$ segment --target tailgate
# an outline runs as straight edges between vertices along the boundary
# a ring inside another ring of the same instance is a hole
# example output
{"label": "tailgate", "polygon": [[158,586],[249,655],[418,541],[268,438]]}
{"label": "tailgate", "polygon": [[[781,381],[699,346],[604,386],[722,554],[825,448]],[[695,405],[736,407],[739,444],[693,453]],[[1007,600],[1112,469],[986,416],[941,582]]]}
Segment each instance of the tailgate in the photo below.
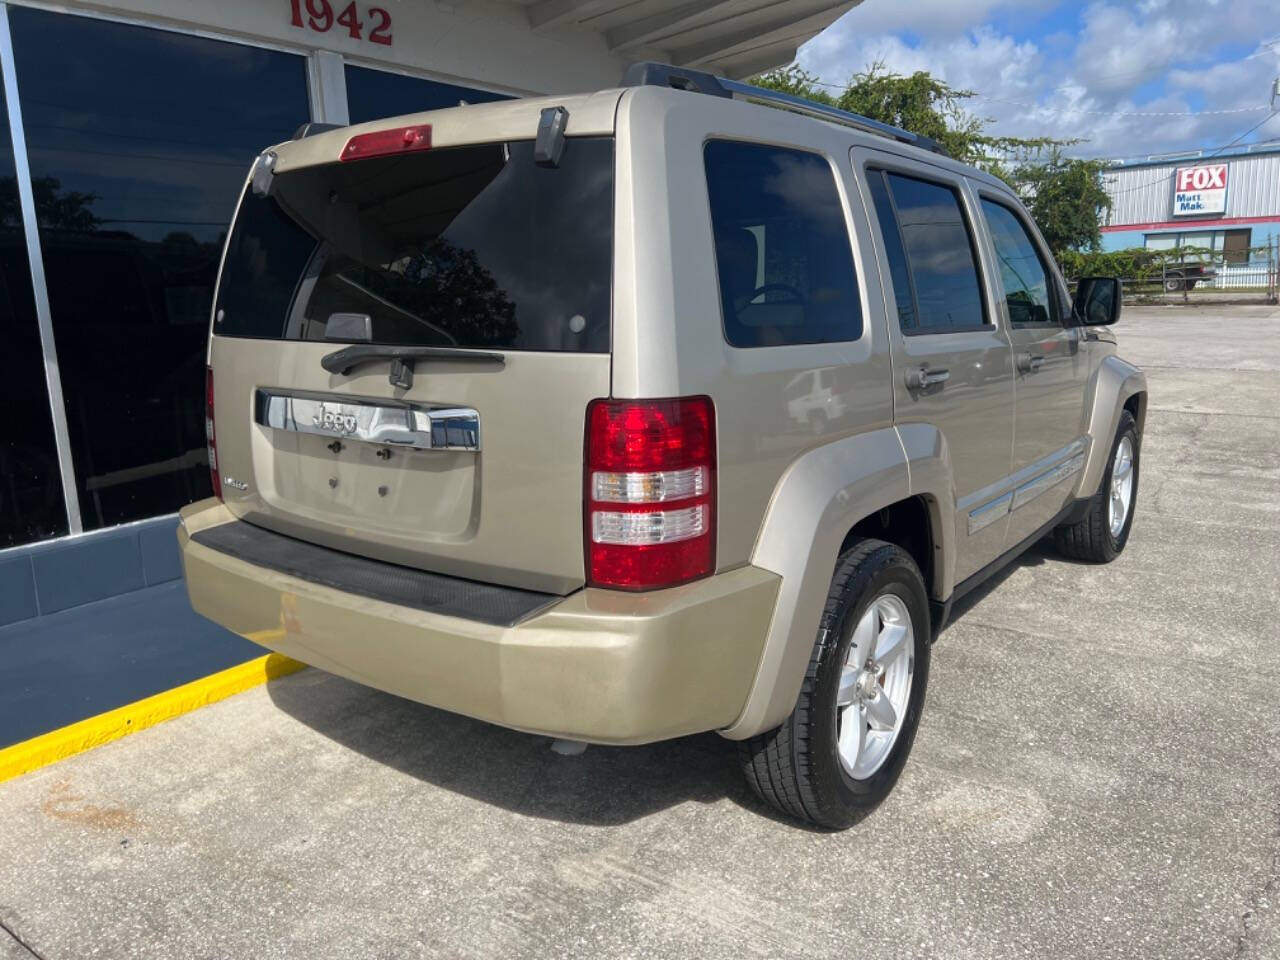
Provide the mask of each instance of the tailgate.
{"label": "tailgate", "polygon": [[[558,168],[537,165],[529,141],[477,145],[304,168],[277,175],[267,197],[247,189],[230,236],[218,293],[210,352],[221,494],[233,513],[249,522],[343,551],[436,572],[535,590],[565,593],[583,584],[583,428],[587,403],[610,392],[609,330],[612,253],[612,139],[571,139]],[[323,359],[353,345],[365,354],[347,367]]]}

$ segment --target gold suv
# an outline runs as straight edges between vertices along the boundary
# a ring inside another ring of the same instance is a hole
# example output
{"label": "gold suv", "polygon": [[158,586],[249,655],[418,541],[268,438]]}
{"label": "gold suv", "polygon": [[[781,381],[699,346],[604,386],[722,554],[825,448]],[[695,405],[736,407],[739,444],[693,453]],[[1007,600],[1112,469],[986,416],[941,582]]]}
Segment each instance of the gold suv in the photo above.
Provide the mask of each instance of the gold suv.
{"label": "gold suv", "polygon": [[1146,395],[1144,374],[1115,355],[1119,284],[1103,277],[1080,281],[1074,301],[1027,213],[1003,182],[946,158],[932,142],[864,118],[702,74],[646,63],[619,90],[466,106],[338,129],[308,129],[261,154],[247,179],[221,266],[208,354],[208,444],[215,498],[185,509],[179,535],[193,607],[236,632],[312,665],[415,700],[530,732],[599,743],[634,744],[714,729],[737,742],[750,784],[784,812],[841,828],[889,791],[906,761],[923,707],[931,646],[953,601],[1047,532],[1074,558],[1107,562],[1123,549],[1132,523]]}

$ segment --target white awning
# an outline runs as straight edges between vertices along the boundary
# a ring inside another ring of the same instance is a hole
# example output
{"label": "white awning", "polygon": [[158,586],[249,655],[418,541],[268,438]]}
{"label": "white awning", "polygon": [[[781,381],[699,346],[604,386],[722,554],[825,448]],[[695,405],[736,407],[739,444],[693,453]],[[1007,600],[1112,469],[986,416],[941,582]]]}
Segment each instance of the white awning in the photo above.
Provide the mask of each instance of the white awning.
{"label": "white awning", "polygon": [[613,55],[628,61],[655,60],[701,69],[735,78],[750,76],[794,60],[797,48],[862,0],[704,0],[700,3],[678,0],[509,0],[525,8],[530,27],[538,32],[568,29],[590,31],[602,37]]}

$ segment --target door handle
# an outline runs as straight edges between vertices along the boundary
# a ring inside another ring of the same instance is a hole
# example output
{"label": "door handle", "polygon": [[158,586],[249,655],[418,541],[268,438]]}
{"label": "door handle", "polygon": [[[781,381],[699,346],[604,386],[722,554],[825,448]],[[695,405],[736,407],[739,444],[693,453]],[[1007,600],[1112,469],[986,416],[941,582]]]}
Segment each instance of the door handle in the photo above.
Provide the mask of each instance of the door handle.
{"label": "door handle", "polygon": [[1028,353],[1019,353],[1016,358],[1017,362],[1017,369],[1023,373],[1033,373],[1038,371],[1043,366],[1045,359],[1044,355],[1039,355]]}
{"label": "door handle", "polygon": [[929,387],[941,385],[948,381],[950,376],[949,370],[942,368],[931,368],[927,366],[908,369],[905,374],[906,387],[912,390],[921,390]]}

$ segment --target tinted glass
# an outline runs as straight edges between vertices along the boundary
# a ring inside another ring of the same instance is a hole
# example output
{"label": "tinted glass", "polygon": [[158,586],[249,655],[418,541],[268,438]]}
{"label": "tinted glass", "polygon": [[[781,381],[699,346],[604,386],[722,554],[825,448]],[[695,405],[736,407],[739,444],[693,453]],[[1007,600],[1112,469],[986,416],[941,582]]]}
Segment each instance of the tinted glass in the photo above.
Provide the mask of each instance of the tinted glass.
{"label": "tinted glass", "polygon": [[909,263],[916,300],[917,323],[908,332],[937,332],[978,327],[986,322],[972,240],[956,192],[948,187],[889,172],[888,178],[897,214],[898,225]]}
{"label": "tinted glass", "polygon": [[893,287],[900,328],[906,331],[915,327],[914,295],[904,247],[883,171],[871,170],[867,174],[868,183],[881,230]]}
{"label": "tinted glass", "polygon": [[820,156],[796,150],[728,141],[712,141],[706,145],[704,155],[726,339],[734,346],[748,347],[855,340],[862,332],[861,308],[843,205],[830,164]]}
{"label": "tinted glass", "polygon": [[33,295],[5,102],[0,88],[0,331],[5,359],[4,375],[0,378],[0,404],[9,414],[0,435],[0,549],[68,532]]}
{"label": "tinted glass", "polygon": [[1052,281],[1033,241],[1016,215],[1004,206],[984,199],[982,205],[999,265],[1002,286],[1011,324],[1015,326],[1058,322],[1058,298],[1051,294]]}
{"label": "tinted glass", "polygon": [[13,6],[9,13],[49,294],[81,510],[87,529],[167,513],[210,493],[203,428],[203,370],[210,306],[222,242],[248,167],[261,148],[287,138],[309,116],[305,63],[302,57],[168,32]]}
{"label": "tinted glass", "polygon": [[325,165],[277,175],[267,199],[247,192],[230,241],[213,328],[217,335],[324,340],[328,317],[337,312],[369,315],[374,342],[403,345],[433,345],[606,353],[610,334],[613,186],[613,140],[570,139],[558,168],[536,165],[531,141],[432,150],[423,153]]}
{"label": "tinted glass", "polygon": [[511,98],[502,94],[367,68],[348,65],[345,69],[349,121],[354,124],[382,118],[454,106],[464,100],[468,103],[479,103]]}

